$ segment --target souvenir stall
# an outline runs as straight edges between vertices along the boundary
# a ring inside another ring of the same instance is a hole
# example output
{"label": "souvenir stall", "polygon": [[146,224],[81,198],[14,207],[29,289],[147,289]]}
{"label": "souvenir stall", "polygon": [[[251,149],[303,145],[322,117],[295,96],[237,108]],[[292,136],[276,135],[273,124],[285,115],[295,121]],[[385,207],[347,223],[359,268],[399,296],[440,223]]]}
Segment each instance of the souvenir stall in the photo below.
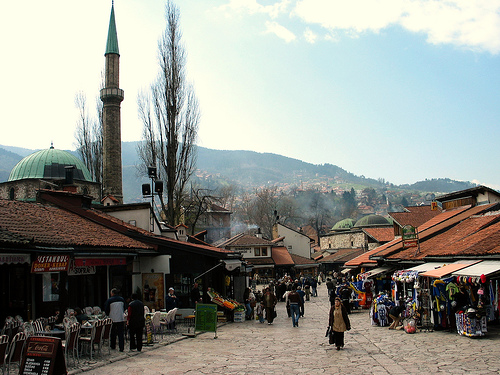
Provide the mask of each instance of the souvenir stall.
{"label": "souvenir stall", "polygon": [[457,332],[461,335],[472,337],[484,336],[487,332],[487,323],[498,319],[499,305],[499,295],[500,261],[482,261],[452,273],[453,283],[457,286],[452,295],[452,302],[455,306],[455,316]]}
{"label": "souvenir stall", "polygon": [[455,326],[455,315],[457,308],[457,303],[454,296],[458,289],[454,279],[451,275],[454,272],[467,267],[478,261],[457,261],[457,262],[424,272],[419,275],[422,284],[429,287],[429,301],[421,305],[429,309],[430,314],[426,314],[429,318],[428,326],[436,330],[449,329]]}
{"label": "souvenir stall", "polygon": [[373,303],[370,309],[370,313],[371,325],[377,325],[383,327],[390,325],[389,319],[389,315],[388,314],[390,309],[395,305],[389,295],[384,293],[381,293],[373,299]]}
{"label": "souvenir stall", "polygon": [[390,290],[391,286],[391,279],[388,275],[389,272],[395,268],[387,267],[381,267],[365,271],[365,272],[358,274],[357,278],[358,282],[362,282],[360,294],[359,292],[358,297],[360,299],[359,304],[361,308],[369,309],[372,304],[373,296]]}

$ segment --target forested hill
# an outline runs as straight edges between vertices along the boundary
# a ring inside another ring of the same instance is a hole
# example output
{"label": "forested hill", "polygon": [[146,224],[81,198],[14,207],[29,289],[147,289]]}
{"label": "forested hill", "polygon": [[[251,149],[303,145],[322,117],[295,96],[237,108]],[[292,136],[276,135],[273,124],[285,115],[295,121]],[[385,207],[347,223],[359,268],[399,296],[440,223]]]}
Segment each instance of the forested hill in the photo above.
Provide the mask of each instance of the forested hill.
{"label": "forested hill", "polygon": [[[231,182],[246,189],[253,189],[268,185],[285,184],[292,185],[306,189],[311,182],[326,184],[350,184],[359,187],[364,187],[382,188],[388,185],[385,181],[357,176],[337,166],[330,164],[316,165],[280,155],[269,153],[259,153],[251,151],[240,151],[218,150],[198,147],[197,166],[199,170],[197,175],[208,179]],[[130,194],[140,194],[140,184],[148,179],[138,179],[135,165],[139,164],[136,149],[137,142],[124,142],[122,149],[122,160],[124,167],[124,192],[126,196]],[[447,178],[426,180],[398,186],[390,185],[403,190],[446,193],[469,188],[476,185],[470,182],[453,181]],[[24,157],[36,151],[28,149],[0,145],[0,182],[6,181],[12,168]]]}

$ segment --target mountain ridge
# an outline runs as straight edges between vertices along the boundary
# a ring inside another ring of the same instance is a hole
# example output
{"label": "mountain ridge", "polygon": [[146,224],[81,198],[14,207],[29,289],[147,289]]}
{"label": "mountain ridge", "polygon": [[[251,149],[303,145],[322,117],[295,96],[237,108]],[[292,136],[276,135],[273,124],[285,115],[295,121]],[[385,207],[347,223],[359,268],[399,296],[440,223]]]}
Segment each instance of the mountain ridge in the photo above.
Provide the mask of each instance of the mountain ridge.
{"label": "mountain ridge", "polygon": [[[230,183],[238,185],[245,190],[253,190],[265,186],[280,185],[302,189],[326,189],[341,185],[352,185],[359,188],[366,187],[384,189],[392,187],[398,189],[413,191],[439,193],[447,193],[472,187],[477,185],[467,181],[457,181],[446,178],[433,179],[416,182],[412,184],[394,185],[382,179],[374,179],[356,175],[332,164],[313,164],[293,158],[272,153],[262,153],[246,150],[218,150],[197,146],[197,179],[203,184],[209,184],[211,188]],[[141,199],[140,187],[144,183],[150,182],[147,178],[138,176],[138,170],[139,160],[137,154],[137,141],[133,142],[122,142],[122,157],[124,194],[127,202],[133,202]],[[10,146],[0,145],[0,182],[7,181],[11,169],[24,157],[38,150]],[[65,150],[73,154],[77,155],[76,151]]]}

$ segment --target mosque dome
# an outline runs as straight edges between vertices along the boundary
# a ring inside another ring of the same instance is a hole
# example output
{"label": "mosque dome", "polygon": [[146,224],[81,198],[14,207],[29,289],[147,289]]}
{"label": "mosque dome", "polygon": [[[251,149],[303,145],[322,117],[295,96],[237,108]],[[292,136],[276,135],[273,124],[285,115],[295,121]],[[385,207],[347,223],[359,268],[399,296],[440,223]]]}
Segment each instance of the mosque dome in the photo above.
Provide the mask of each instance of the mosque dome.
{"label": "mosque dome", "polygon": [[358,228],[374,226],[385,226],[392,225],[391,221],[384,217],[379,215],[371,214],[373,215],[368,215],[363,217],[356,222],[354,226],[354,227]]}
{"label": "mosque dome", "polygon": [[11,171],[8,181],[13,181],[25,179],[64,179],[66,175],[65,167],[74,165],[73,178],[77,180],[88,181],[92,181],[91,175],[89,171],[82,161],[67,151],[57,150],[51,146],[49,149],[38,151],[22,159]]}
{"label": "mosque dome", "polygon": [[340,221],[339,221],[333,226],[331,230],[334,231],[343,230],[347,230],[351,229],[354,225],[355,224],[355,220],[353,219],[347,218],[349,219],[344,219]]}

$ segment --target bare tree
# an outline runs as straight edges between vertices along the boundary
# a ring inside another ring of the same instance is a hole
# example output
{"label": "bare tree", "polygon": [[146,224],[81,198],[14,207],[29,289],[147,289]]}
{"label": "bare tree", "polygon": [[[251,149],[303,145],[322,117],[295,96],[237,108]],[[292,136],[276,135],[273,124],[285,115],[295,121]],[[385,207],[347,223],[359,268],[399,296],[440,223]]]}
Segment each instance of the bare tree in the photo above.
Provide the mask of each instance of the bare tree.
{"label": "bare tree", "polygon": [[278,221],[282,223],[286,223],[288,219],[294,217],[296,208],[295,205],[294,200],[287,196],[278,193],[276,186],[270,188],[266,188],[256,191],[255,196],[251,204],[246,207],[249,210],[248,215],[252,223],[256,224],[261,230],[264,236],[269,239],[272,239],[272,233],[273,225]]}
{"label": "bare tree", "polygon": [[186,82],[185,70],[186,58],[185,49],[181,42],[181,33],[179,25],[180,14],[178,8],[169,0],[166,4],[166,28],[158,44],[160,72],[156,81],[152,84],[150,94],[141,94],[138,99],[139,115],[143,123],[143,140],[138,148],[144,173],[150,165],[157,168],[158,178],[165,180],[166,203],[160,196],[162,209],[169,224],[175,225],[180,222],[187,184],[195,170],[196,158],[195,145],[200,115],[198,102],[192,85]]}
{"label": "bare tree", "polygon": [[86,103],[86,97],[81,91],[75,95],[75,104],[79,111],[79,117],[75,134],[76,142],[76,149],[78,154],[90,172],[93,180],[98,183],[102,183],[102,178],[103,168],[102,164],[103,160],[102,153],[103,141],[102,112],[103,104],[98,98],[96,101],[96,106],[97,118],[93,118],[89,115]]}

